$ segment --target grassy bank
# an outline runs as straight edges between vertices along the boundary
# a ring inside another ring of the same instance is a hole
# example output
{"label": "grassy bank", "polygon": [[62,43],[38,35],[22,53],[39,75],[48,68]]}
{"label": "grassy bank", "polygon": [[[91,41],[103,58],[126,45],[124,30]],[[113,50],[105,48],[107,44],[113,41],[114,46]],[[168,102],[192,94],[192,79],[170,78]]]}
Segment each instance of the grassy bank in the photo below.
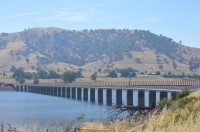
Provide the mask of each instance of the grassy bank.
{"label": "grassy bank", "polygon": [[151,121],[148,122],[145,131],[149,131],[156,132],[154,131],[161,132],[167,132],[165,131],[174,132],[199,132],[200,122],[200,90],[190,94],[189,96],[179,99],[172,104],[168,109],[166,107],[159,116],[156,116],[152,117]]}
{"label": "grassy bank", "polygon": [[127,119],[120,120],[115,122],[115,123],[104,124],[98,123],[87,123],[82,126],[83,129],[88,129],[99,130],[108,129],[113,132],[136,132],[134,131],[155,132],[199,132],[200,124],[200,90],[199,90],[192,93],[188,96],[181,98],[171,102],[167,107],[164,107],[162,111],[158,114],[153,114],[155,112],[150,112],[151,114],[149,114],[144,118],[140,120],[133,120],[132,122],[128,122]]}

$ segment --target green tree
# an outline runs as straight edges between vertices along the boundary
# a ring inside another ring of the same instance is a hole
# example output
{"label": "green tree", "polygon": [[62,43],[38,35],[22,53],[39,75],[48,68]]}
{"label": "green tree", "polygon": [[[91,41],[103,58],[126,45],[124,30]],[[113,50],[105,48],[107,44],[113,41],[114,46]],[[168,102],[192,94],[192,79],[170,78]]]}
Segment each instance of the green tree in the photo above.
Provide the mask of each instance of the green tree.
{"label": "green tree", "polygon": [[95,73],[91,75],[91,80],[96,80],[97,78],[97,73]]}
{"label": "green tree", "polygon": [[184,97],[190,94],[189,93],[189,92],[187,88],[184,88],[182,91],[177,93],[176,95],[176,99],[179,99]]}
{"label": "green tree", "polygon": [[10,71],[11,72],[15,72],[17,68],[13,65],[12,64]]}
{"label": "green tree", "polygon": [[136,72],[138,71],[131,68],[126,68],[128,69],[121,69],[120,68],[119,73],[121,73],[121,77],[132,78],[130,77],[135,77],[136,75],[135,71]]}
{"label": "green tree", "polygon": [[62,77],[64,82],[67,83],[71,83],[76,80],[76,73],[73,71],[67,71],[63,73]]}
{"label": "green tree", "polygon": [[172,63],[174,70],[177,68],[177,63],[176,65],[175,61],[173,61],[173,65]]}
{"label": "green tree", "polygon": [[48,77],[48,73],[44,70],[39,70],[37,73],[38,78],[42,79],[46,79]]}
{"label": "green tree", "polygon": [[32,79],[33,78],[33,74],[30,72],[25,72],[24,75],[25,73],[25,78],[28,79]]}
{"label": "green tree", "polygon": [[158,72],[157,70],[156,75],[160,75],[161,74],[159,70]]}
{"label": "green tree", "polygon": [[49,70],[48,77],[49,79],[53,79],[60,78],[60,76],[57,72],[56,74],[56,71],[52,70]]}
{"label": "green tree", "polygon": [[83,78],[82,72],[78,71],[76,73],[76,78]]}
{"label": "green tree", "polygon": [[112,72],[111,70],[107,76],[108,77],[117,78],[118,77],[116,72],[114,71],[116,70],[112,70]]}
{"label": "green tree", "polygon": [[14,77],[16,81],[20,83],[24,83],[25,81],[25,73],[23,69],[20,68],[16,70],[12,76],[13,79]]}
{"label": "green tree", "polygon": [[35,78],[33,82],[33,84],[39,84],[39,79],[37,78]]}

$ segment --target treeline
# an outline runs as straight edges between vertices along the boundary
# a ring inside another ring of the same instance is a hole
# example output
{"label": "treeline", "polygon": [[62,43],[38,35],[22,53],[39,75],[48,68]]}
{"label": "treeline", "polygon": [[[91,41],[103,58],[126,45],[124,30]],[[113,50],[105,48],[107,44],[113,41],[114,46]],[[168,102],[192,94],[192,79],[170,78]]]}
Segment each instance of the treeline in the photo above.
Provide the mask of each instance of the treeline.
{"label": "treeline", "polygon": [[191,74],[186,75],[184,72],[181,74],[177,75],[173,74],[170,72],[168,74],[164,74],[163,77],[168,78],[200,78],[200,75],[196,74],[190,75]]}
{"label": "treeline", "polygon": [[[124,69],[115,69],[114,71],[114,69],[106,71],[108,72],[108,75],[106,77],[116,78],[120,76],[120,77],[129,78],[136,77],[137,74],[135,74],[139,72],[139,71],[132,68],[128,68]],[[91,80],[96,80],[97,76],[97,72],[91,75]]]}
{"label": "treeline", "polygon": [[119,72],[120,76],[121,77],[129,78],[132,77],[136,77],[136,73],[139,72],[139,71],[132,68],[128,68],[124,69],[120,69],[110,70],[109,69],[107,77],[117,78],[119,76],[117,75]]}
{"label": "treeline", "polygon": [[23,68],[15,68],[13,65],[10,71],[13,72],[12,78],[15,78],[16,81],[20,83],[25,83],[25,80],[28,79],[34,79],[34,84],[38,84],[39,82],[38,78],[39,79],[63,79],[63,81],[67,83],[71,83],[71,82],[75,81],[76,78],[83,78],[82,72],[80,71],[75,71],[77,72],[71,71],[67,71],[62,74],[60,74],[53,70],[43,70],[41,69],[36,72],[25,72]]}

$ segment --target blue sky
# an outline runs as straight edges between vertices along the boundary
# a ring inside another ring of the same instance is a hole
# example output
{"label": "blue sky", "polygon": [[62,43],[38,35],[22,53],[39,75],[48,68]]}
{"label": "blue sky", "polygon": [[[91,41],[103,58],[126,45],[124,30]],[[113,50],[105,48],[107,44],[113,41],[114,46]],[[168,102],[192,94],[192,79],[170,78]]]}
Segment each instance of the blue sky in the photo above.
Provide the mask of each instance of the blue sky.
{"label": "blue sky", "polygon": [[58,27],[68,29],[113,29],[111,28],[120,29],[138,29],[149,30],[154,33],[163,35],[171,38],[178,42],[178,41],[182,41],[184,45],[195,47],[200,47],[200,0],[1,0],[0,11],[0,32],[16,32],[24,30],[25,28],[42,27]]}

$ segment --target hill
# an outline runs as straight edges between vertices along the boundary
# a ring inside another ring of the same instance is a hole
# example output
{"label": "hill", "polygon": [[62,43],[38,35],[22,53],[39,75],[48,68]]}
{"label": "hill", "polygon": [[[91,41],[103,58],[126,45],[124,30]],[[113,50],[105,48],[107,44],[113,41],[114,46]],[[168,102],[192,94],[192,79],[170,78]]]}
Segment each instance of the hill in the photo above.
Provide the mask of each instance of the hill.
{"label": "hill", "polygon": [[0,70],[10,71],[9,70],[13,64],[17,67],[23,67],[25,70],[32,71],[39,67],[50,69],[68,70],[76,70],[82,67],[86,71],[97,71],[99,68],[103,70],[111,68],[126,68],[131,67],[142,72],[155,72],[158,70],[164,73],[171,71],[178,73],[184,72],[189,73],[194,72],[199,74],[200,68],[200,49],[189,47],[182,45],[181,41],[178,43],[169,38],[162,35],[158,35],[154,34],[149,31],[140,30],[118,29],[120,30],[110,29],[88,30],[68,30],[56,28],[33,28],[31,29],[25,29],[24,31],[15,33],[1,33],[0,38]]}

